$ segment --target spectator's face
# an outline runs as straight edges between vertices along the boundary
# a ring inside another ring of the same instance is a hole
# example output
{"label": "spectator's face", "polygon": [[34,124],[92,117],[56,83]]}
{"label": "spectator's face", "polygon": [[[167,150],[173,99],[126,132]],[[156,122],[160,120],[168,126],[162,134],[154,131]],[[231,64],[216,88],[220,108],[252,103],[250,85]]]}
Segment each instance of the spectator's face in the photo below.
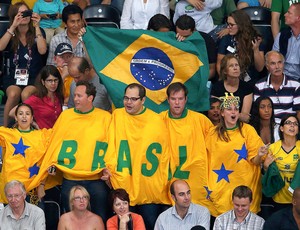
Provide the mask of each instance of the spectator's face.
{"label": "spectator's face", "polygon": [[237,218],[240,219],[244,219],[247,215],[249,212],[251,203],[249,197],[245,198],[242,198],[234,197],[232,203],[233,201],[234,211],[234,212]]}
{"label": "spectator's face", "polygon": [[86,93],[86,86],[82,85],[78,86],[77,86],[74,93],[74,100],[75,108],[81,112],[89,112],[92,107],[93,96],[88,96]]}
{"label": "spectator's face", "polygon": [[75,65],[70,65],[69,63],[68,67],[68,71],[71,77],[73,77],[75,83],[76,83],[81,80],[85,80],[86,78],[85,74],[80,72],[78,69],[79,68]]}
{"label": "spectator's face", "polygon": [[261,120],[270,120],[272,115],[272,105],[270,101],[271,100],[265,99],[260,102],[259,109],[259,115]]}
{"label": "spectator's face", "polygon": [[299,24],[300,22],[300,14],[297,10],[295,6],[291,5],[286,13],[284,14],[285,18],[285,24],[290,26],[292,25]]}
{"label": "spectator's face", "polygon": [[127,213],[129,212],[129,205],[128,201],[119,199],[117,196],[114,201],[113,208],[114,212],[118,215],[122,216]]}
{"label": "spectator's face", "polygon": [[68,17],[68,19],[66,25],[68,33],[72,34],[73,35],[77,35],[81,28],[82,28],[83,24],[82,20],[79,13],[77,14],[70,14]]}
{"label": "spectator's face", "polygon": [[189,208],[191,201],[191,194],[189,186],[184,182],[182,181],[177,181],[175,185],[174,183],[174,195],[172,195],[172,198],[175,202],[175,206],[179,208],[180,209],[185,209]]}
{"label": "spectator's face", "polygon": [[17,111],[15,118],[16,121],[19,129],[25,131],[30,130],[30,126],[33,120],[33,115],[29,107],[27,106],[20,106]]}
{"label": "spectator's face", "polygon": [[283,61],[280,55],[276,53],[273,53],[269,55],[267,62],[266,67],[271,75],[272,76],[279,77],[283,77],[284,62]]}
{"label": "spectator's face", "polygon": [[[21,25],[28,24],[30,23],[31,17],[27,16],[29,17],[26,17],[22,18],[20,25],[21,23]],[[21,5],[18,10],[18,12],[23,12],[29,9],[25,6],[27,5]]]}
{"label": "spectator's face", "polygon": [[72,58],[74,56],[73,53],[63,53],[65,54],[55,56],[55,59],[54,60],[57,66],[60,67],[67,66],[69,62]]}
{"label": "spectator's face", "polygon": [[183,30],[177,27],[176,28],[176,33],[177,33],[182,36],[186,38],[190,36],[191,34],[192,36],[193,31],[191,29]]}
{"label": "spectator's face", "polygon": [[76,189],[74,193],[74,197],[72,202],[73,208],[73,210],[78,210],[83,211],[87,209],[88,204],[89,200],[87,195],[83,193],[80,189]]}
{"label": "spectator's face", "polygon": [[211,123],[215,124],[219,123],[220,119],[220,102],[217,101],[217,102],[212,103],[210,107],[210,110],[208,110],[208,118],[213,122]]}
{"label": "spectator's face", "polygon": [[138,88],[134,87],[135,88],[128,88],[125,93],[123,101],[126,112],[132,115],[135,115],[141,113],[143,109],[143,105],[145,100],[145,96],[144,98],[140,98]]}
{"label": "spectator's face", "polygon": [[16,186],[9,188],[6,193],[6,197],[10,206],[13,210],[22,209],[20,208],[24,207],[24,203],[26,196],[26,194],[22,192],[21,188],[17,185]]}
{"label": "spectator's face", "polygon": [[233,17],[229,16],[227,20],[227,27],[229,30],[229,34],[232,35],[236,35],[238,31],[238,26],[235,21]]}
{"label": "spectator's face", "polygon": [[232,58],[228,60],[227,65],[226,72],[227,78],[230,77],[239,78],[240,76],[240,67],[238,62],[236,58]]}
{"label": "spectator's face", "polygon": [[173,117],[177,118],[181,117],[182,114],[185,108],[186,102],[187,102],[187,98],[185,95],[184,90],[181,90],[177,92],[171,92],[169,97],[168,100],[169,105],[170,109],[170,112]]}
{"label": "spectator's face", "polygon": [[236,126],[238,118],[239,118],[239,109],[233,104],[229,106],[227,107],[229,108],[224,108],[222,112],[221,110],[221,116],[224,117],[224,121],[226,126],[226,128],[234,128]]}

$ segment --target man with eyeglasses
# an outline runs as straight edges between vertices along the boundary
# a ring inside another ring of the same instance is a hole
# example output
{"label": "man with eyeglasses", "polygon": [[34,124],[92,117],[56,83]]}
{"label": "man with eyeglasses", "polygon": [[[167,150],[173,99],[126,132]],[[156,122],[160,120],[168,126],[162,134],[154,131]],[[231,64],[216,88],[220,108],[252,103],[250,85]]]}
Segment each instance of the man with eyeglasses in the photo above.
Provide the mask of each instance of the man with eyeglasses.
{"label": "man with eyeglasses", "polygon": [[106,155],[106,166],[110,169],[112,174],[111,181],[114,188],[122,188],[126,190],[130,197],[130,206],[133,206],[133,211],[141,215],[145,222],[145,226],[149,229],[153,230],[156,219],[161,212],[171,204],[167,193],[168,187],[169,160],[170,156],[169,147],[169,141],[166,127],[159,115],[144,106],[146,98],[146,89],[141,85],[133,82],[126,87],[123,102],[125,107],[114,110],[110,127],[108,149]]}
{"label": "man with eyeglasses", "polygon": [[296,114],[299,120],[300,116],[300,82],[284,74],[284,68],[285,60],[283,55],[277,51],[269,51],[265,56],[265,66],[269,72],[268,76],[260,80],[255,84],[254,91],[254,101],[261,96],[265,96],[269,97],[272,101],[274,106],[273,111],[274,109],[275,123],[280,124],[281,119],[288,114]]}
{"label": "man with eyeglasses", "polygon": [[15,229],[37,229],[42,230],[46,229],[45,216],[43,210],[36,206],[29,203],[25,201],[26,195],[26,191],[23,183],[16,180],[12,180],[6,184],[4,189],[5,191],[6,198],[8,201],[8,205],[4,209],[0,211],[0,229],[14,230]]}
{"label": "man with eyeglasses", "polygon": [[186,108],[188,90],[185,85],[179,82],[176,82],[169,85],[167,89],[167,94],[169,106],[169,110],[165,111],[160,114],[164,121],[169,131],[171,147],[172,149],[172,159],[171,163],[173,175],[173,178],[185,180],[190,185],[193,192],[193,202],[200,204],[206,201],[210,194],[207,187],[207,178],[205,173],[198,173],[201,172],[206,172],[208,164],[205,141],[205,137],[209,130],[213,126],[210,120],[204,115],[200,113],[192,111]]}

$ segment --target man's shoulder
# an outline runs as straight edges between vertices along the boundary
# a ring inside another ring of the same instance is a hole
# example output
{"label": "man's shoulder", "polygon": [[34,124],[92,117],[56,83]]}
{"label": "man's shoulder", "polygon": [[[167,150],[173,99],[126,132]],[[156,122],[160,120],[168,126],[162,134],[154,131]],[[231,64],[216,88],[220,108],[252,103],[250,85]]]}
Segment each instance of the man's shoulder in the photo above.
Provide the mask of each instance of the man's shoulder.
{"label": "man's shoulder", "polygon": [[26,207],[25,210],[27,210],[29,213],[29,215],[33,215],[42,216],[40,215],[44,216],[44,211],[40,208],[37,206],[27,202],[25,202]]}
{"label": "man's shoulder", "polygon": [[197,204],[191,203],[190,206],[190,210],[193,212],[197,212],[202,214],[200,215],[202,215],[206,213],[207,215],[207,213],[210,214],[209,209],[204,206]]}

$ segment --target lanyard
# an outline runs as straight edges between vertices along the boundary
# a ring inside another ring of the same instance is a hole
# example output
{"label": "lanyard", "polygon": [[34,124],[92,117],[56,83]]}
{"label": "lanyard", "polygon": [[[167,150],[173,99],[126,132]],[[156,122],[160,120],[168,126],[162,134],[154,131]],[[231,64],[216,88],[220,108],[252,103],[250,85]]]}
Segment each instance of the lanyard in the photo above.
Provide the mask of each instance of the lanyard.
{"label": "lanyard", "polygon": [[[27,62],[26,69],[29,70],[31,62],[32,56],[32,50],[30,46],[28,45],[27,44],[28,54],[28,58],[26,58],[27,60]],[[19,55],[18,53],[20,49],[20,44],[18,44],[18,49],[16,51],[14,55],[13,62],[15,64],[16,68],[16,70],[19,66]],[[26,56],[26,54],[24,55]]]}

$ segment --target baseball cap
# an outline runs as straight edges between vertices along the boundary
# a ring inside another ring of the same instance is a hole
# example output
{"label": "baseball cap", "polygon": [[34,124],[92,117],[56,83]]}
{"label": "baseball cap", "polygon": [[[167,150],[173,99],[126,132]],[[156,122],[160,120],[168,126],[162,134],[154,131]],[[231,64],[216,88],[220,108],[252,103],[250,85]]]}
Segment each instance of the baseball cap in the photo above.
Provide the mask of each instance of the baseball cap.
{"label": "baseball cap", "polygon": [[65,53],[73,53],[72,46],[70,44],[66,43],[60,43],[56,48],[54,54],[55,56],[64,54]]}

